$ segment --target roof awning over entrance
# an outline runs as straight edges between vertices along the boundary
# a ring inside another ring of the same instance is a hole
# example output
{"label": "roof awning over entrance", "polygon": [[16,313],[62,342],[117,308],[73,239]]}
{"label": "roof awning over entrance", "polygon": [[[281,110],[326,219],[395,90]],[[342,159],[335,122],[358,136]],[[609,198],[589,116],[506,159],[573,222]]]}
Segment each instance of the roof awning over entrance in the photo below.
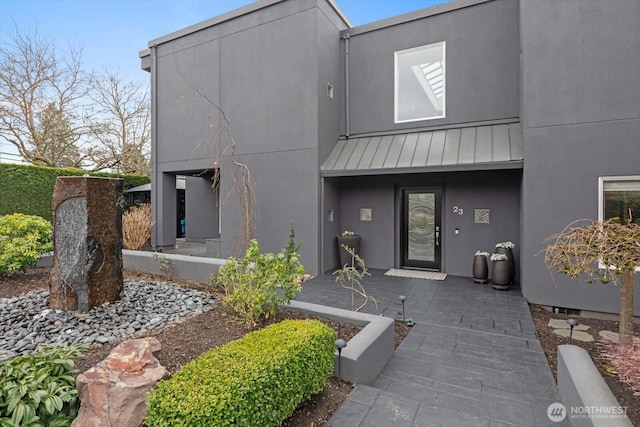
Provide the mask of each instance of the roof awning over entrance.
{"label": "roof awning over entrance", "polygon": [[345,176],[468,170],[519,169],[523,167],[523,149],[520,122],[515,123],[474,126],[376,136],[352,138],[339,141],[321,167],[321,176]]}

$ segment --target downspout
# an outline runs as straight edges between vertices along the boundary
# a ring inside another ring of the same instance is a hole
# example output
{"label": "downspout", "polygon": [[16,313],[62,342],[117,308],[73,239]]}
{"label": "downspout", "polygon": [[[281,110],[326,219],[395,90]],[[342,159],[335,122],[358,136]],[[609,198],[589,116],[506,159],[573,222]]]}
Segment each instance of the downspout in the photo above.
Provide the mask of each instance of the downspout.
{"label": "downspout", "polygon": [[157,192],[158,185],[157,180],[157,130],[157,120],[156,116],[157,112],[157,56],[156,45],[154,42],[151,46],[151,134],[151,188],[152,218],[154,219],[152,225],[152,238],[151,242],[153,250],[156,250],[158,245],[158,223],[157,219],[159,215],[159,198]]}
{"label": "downspout", "polygon": [[345,136],[348,138],[350,135],[350,94],[349,61],[349,46],[350,34],[346,33],[343,37],[345,44],[344,50],[345,66]]}

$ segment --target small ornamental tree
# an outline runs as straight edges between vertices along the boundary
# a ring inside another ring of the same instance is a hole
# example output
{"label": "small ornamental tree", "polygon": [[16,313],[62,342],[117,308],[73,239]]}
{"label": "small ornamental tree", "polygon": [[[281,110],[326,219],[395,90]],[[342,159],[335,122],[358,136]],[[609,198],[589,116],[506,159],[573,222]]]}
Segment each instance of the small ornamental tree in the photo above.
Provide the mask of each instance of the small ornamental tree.
{"label": "small ornamental tree", "polygon": [[589,275],[588,282],[593,282],[593,277],[597,275],[603,284],[612,283],[620,286],[620,300],[619,333],[620,343],[627,346],[633,343],[634,291],[636,269],[640,264],[640,226],[631,221],[621,222],[617,217],[604,221],[582,220],[574,221],[562,231],[547,238],[548,245],[545,252],[545,263],[550,271],[566,274],[574,279],[582,275]]}

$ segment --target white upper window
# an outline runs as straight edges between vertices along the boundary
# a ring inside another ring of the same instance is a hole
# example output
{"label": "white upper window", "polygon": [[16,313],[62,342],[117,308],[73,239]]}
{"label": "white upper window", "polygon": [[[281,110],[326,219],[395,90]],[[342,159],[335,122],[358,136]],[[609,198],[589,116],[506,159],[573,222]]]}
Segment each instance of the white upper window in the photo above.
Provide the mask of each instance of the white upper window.
{"label": "white upper window", "polygon": [[395,82],[394,111],[396,123],[408,122],[441,118],[445,117],[446,74],[445,59],[445,42],[427,45],[395,52]]}

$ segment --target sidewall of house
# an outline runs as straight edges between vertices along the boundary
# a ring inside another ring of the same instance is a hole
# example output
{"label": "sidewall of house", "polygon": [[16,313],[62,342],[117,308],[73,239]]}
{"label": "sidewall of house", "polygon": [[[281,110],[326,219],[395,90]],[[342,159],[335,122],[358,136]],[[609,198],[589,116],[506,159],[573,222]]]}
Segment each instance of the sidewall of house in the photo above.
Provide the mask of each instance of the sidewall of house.
{"label": "sidewall of house", "polygon": [[[629,175],[640,176],[640,82],[638,72],[640,68],[640,3],[631,0],[607,1],[588,0],[577,2],[559,2],[551,0],[522,1],[522,117],[525,154],[523,189],[523,234],[524,238],[522,287],[524,296],[531,302],[548,306],[614,313],[619,312],[619,288],[611,284],[585,283],[587,276],[574,280],[547,271],[541,251],[546,247],[545,238],[564,229],[570,223],[579,219],[598,219],[598,177]],[[640,292],[635,293],[636,315],[640,314]]]}

